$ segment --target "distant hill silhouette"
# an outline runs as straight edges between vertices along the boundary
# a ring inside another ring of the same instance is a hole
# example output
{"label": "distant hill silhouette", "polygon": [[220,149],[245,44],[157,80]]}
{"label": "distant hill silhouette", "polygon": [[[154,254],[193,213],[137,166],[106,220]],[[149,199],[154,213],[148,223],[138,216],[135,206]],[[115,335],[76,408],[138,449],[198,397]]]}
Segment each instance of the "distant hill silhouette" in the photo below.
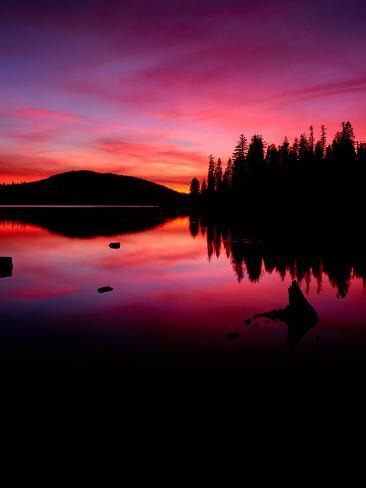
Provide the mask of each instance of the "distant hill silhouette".
{"label": "distant hill silhouette", "polygon": [[110,173],[99,173],[91,171],[83,170],[81,171],[72,171],[54,175],[46,179],[34,182],[5,185],[0,185],[0,204],[41,204],[90,205],[94,204],[113,205],[157,205],[163,207],[182,206],[187,200],[186,195],[177,192],[164,186],[139,178],[128,176],[123,176]]}

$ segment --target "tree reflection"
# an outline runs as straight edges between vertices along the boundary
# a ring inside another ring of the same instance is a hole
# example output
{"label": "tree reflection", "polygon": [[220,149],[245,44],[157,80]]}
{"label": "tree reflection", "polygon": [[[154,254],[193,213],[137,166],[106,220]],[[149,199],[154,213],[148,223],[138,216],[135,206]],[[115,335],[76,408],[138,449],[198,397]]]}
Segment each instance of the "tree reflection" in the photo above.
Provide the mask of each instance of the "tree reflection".
{"label": "tree reflection", "polygon": [[208,257],[210,262],[215,255],[218,259],[223,248],[227,259],[230,260],[236,278],[239,283],[245,278],[252,282],[258,282],[264,274],[278,273],[283,281],[287,275],[293,280],[304,284],[306,293],[308,293],[311,283],[315,283],[317,293],[321,293],[322,289],[324,276],[328,278],[329,282],[337,291],[337,297],[346,298],[353,278],[361,278],[366,288],[366,257],[363,252],[356,251],[353,243],[339,243],[326,241],[318,235],[305,244],[300,241],[288,241],[288,236],[277,236],[261,240],[256,236],[249,237],[244,229],[239,226],[219,224],[206,222],[202,219],[195,219],[195,236],[201,231],[202,236],[206,236]]}

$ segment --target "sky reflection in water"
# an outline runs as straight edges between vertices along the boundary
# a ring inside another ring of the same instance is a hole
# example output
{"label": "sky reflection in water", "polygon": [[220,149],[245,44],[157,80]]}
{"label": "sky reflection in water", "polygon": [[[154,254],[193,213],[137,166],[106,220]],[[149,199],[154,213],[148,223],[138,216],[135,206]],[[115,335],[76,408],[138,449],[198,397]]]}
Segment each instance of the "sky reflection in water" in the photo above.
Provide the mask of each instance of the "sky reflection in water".
{"label": "sky reflection in water", "polygon": [[[13,277],[0,279],[1,332],[14,328],[29,335],[40,327],[48,329],[65,328],[84,331],[92,330],[102,334],[111,331],[121,333],[126,348],[132,345],[137,354],[158,349],[183,357],[193,352],[224,355],[263,354],[269,351],[276,354],[291,354],[286,339],[286,324],[260,319],[256,327],[248,327],[243,322],[252,315],[284,307],[288,302],[288,288],[293,278],[288,270],[283,276],[275,270],[268,272],[262,262],[258,281],[250,281],[246,265],[242,263],[243,277],[238,281],[238,263],[234,262],[226,240],[220,247],[216,236],[216,248],[207,229],[193,229],[187,217],[167,221],[142,232],[82,239],[59,235],[37,226],[8,221],[0,223],[0,256],[13,256]],[[364,331],[366,297],[362,278],[352,275],[346,297],[342,297],[324,272],[321,283],[309,272],[301,283],[302,290],[319,315],[321,321],[306,334],[296,348],[296,354],[321,354],[363,349],[366,342]],[[114,291],[101,295],[97,293],[97,288],[110,285]],[[241,335],[234,342],[227,339],[229,332],[236,332]],[[121,241],[121,249],[110,249],[108,243]]]}

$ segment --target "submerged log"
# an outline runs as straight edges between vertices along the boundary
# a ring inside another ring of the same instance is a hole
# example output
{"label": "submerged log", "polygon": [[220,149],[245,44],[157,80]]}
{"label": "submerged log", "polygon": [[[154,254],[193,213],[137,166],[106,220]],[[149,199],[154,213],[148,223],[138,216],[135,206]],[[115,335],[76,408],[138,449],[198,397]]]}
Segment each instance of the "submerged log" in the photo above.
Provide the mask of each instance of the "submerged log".
{"label": "submerged log", "polygon": [[12,258],[10,257],[0,257],[0,278],[6,277],[10,277],[12,276],[13,266]]}
{"label": "submerged log", "polygon": [[288,290],[289,298],[289,303],[285,308],[273,310],[268,312],[261,313],[253,315],[253,319],[264,317],[272,320],[276,322],[279,321],[286,323],[288,327],[287,341],[292,348],[296,346],[304,335],[320,321],[316,311],[304,296],[297,282],[294,280]]}

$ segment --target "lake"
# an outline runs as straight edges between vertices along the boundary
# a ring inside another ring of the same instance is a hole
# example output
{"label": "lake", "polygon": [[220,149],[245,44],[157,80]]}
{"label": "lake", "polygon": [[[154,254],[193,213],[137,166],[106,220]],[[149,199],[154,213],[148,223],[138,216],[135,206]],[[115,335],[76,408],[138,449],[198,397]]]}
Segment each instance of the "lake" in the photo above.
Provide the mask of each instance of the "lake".
{"label": "lake", "polygon": [[[120,219],[111,226],[88,223],[86,233],[81,222],[63,224],[52,218],[17,219],[3,216],[0,222],[0,256],[13,257],[13,271],[0,277],[0,349],[3,371],[24,370],[34,367],[44,371],[51,367],[72,371],[79,367],[98,371],[106,369],[127,379],[154,374],[154,378],[165,379],[171,375],[199,378],[203,380],[238,378],[242,381],[285,382],[301,378],[306,381],[321,377],[326,380],[346,381],[365,370],[366,330],[366,259],[360,254],[328,255],[316,250],[300,254],[268,243],[265,239],[223,226],[208,224],[194,217],[144,219],[143,225],[131,224],[130,217]],[[289,303],[289,286],[296,279],[307,301],[314,309],[319,319],[316,323],[296,325],[302,314],[289,324],[278,315],[265,314],[274,310],[283,310]],[[110,242],[120,242],[120,249],[109,248]],[[98,293],[100,287],[112,287],[113,291]]]}

